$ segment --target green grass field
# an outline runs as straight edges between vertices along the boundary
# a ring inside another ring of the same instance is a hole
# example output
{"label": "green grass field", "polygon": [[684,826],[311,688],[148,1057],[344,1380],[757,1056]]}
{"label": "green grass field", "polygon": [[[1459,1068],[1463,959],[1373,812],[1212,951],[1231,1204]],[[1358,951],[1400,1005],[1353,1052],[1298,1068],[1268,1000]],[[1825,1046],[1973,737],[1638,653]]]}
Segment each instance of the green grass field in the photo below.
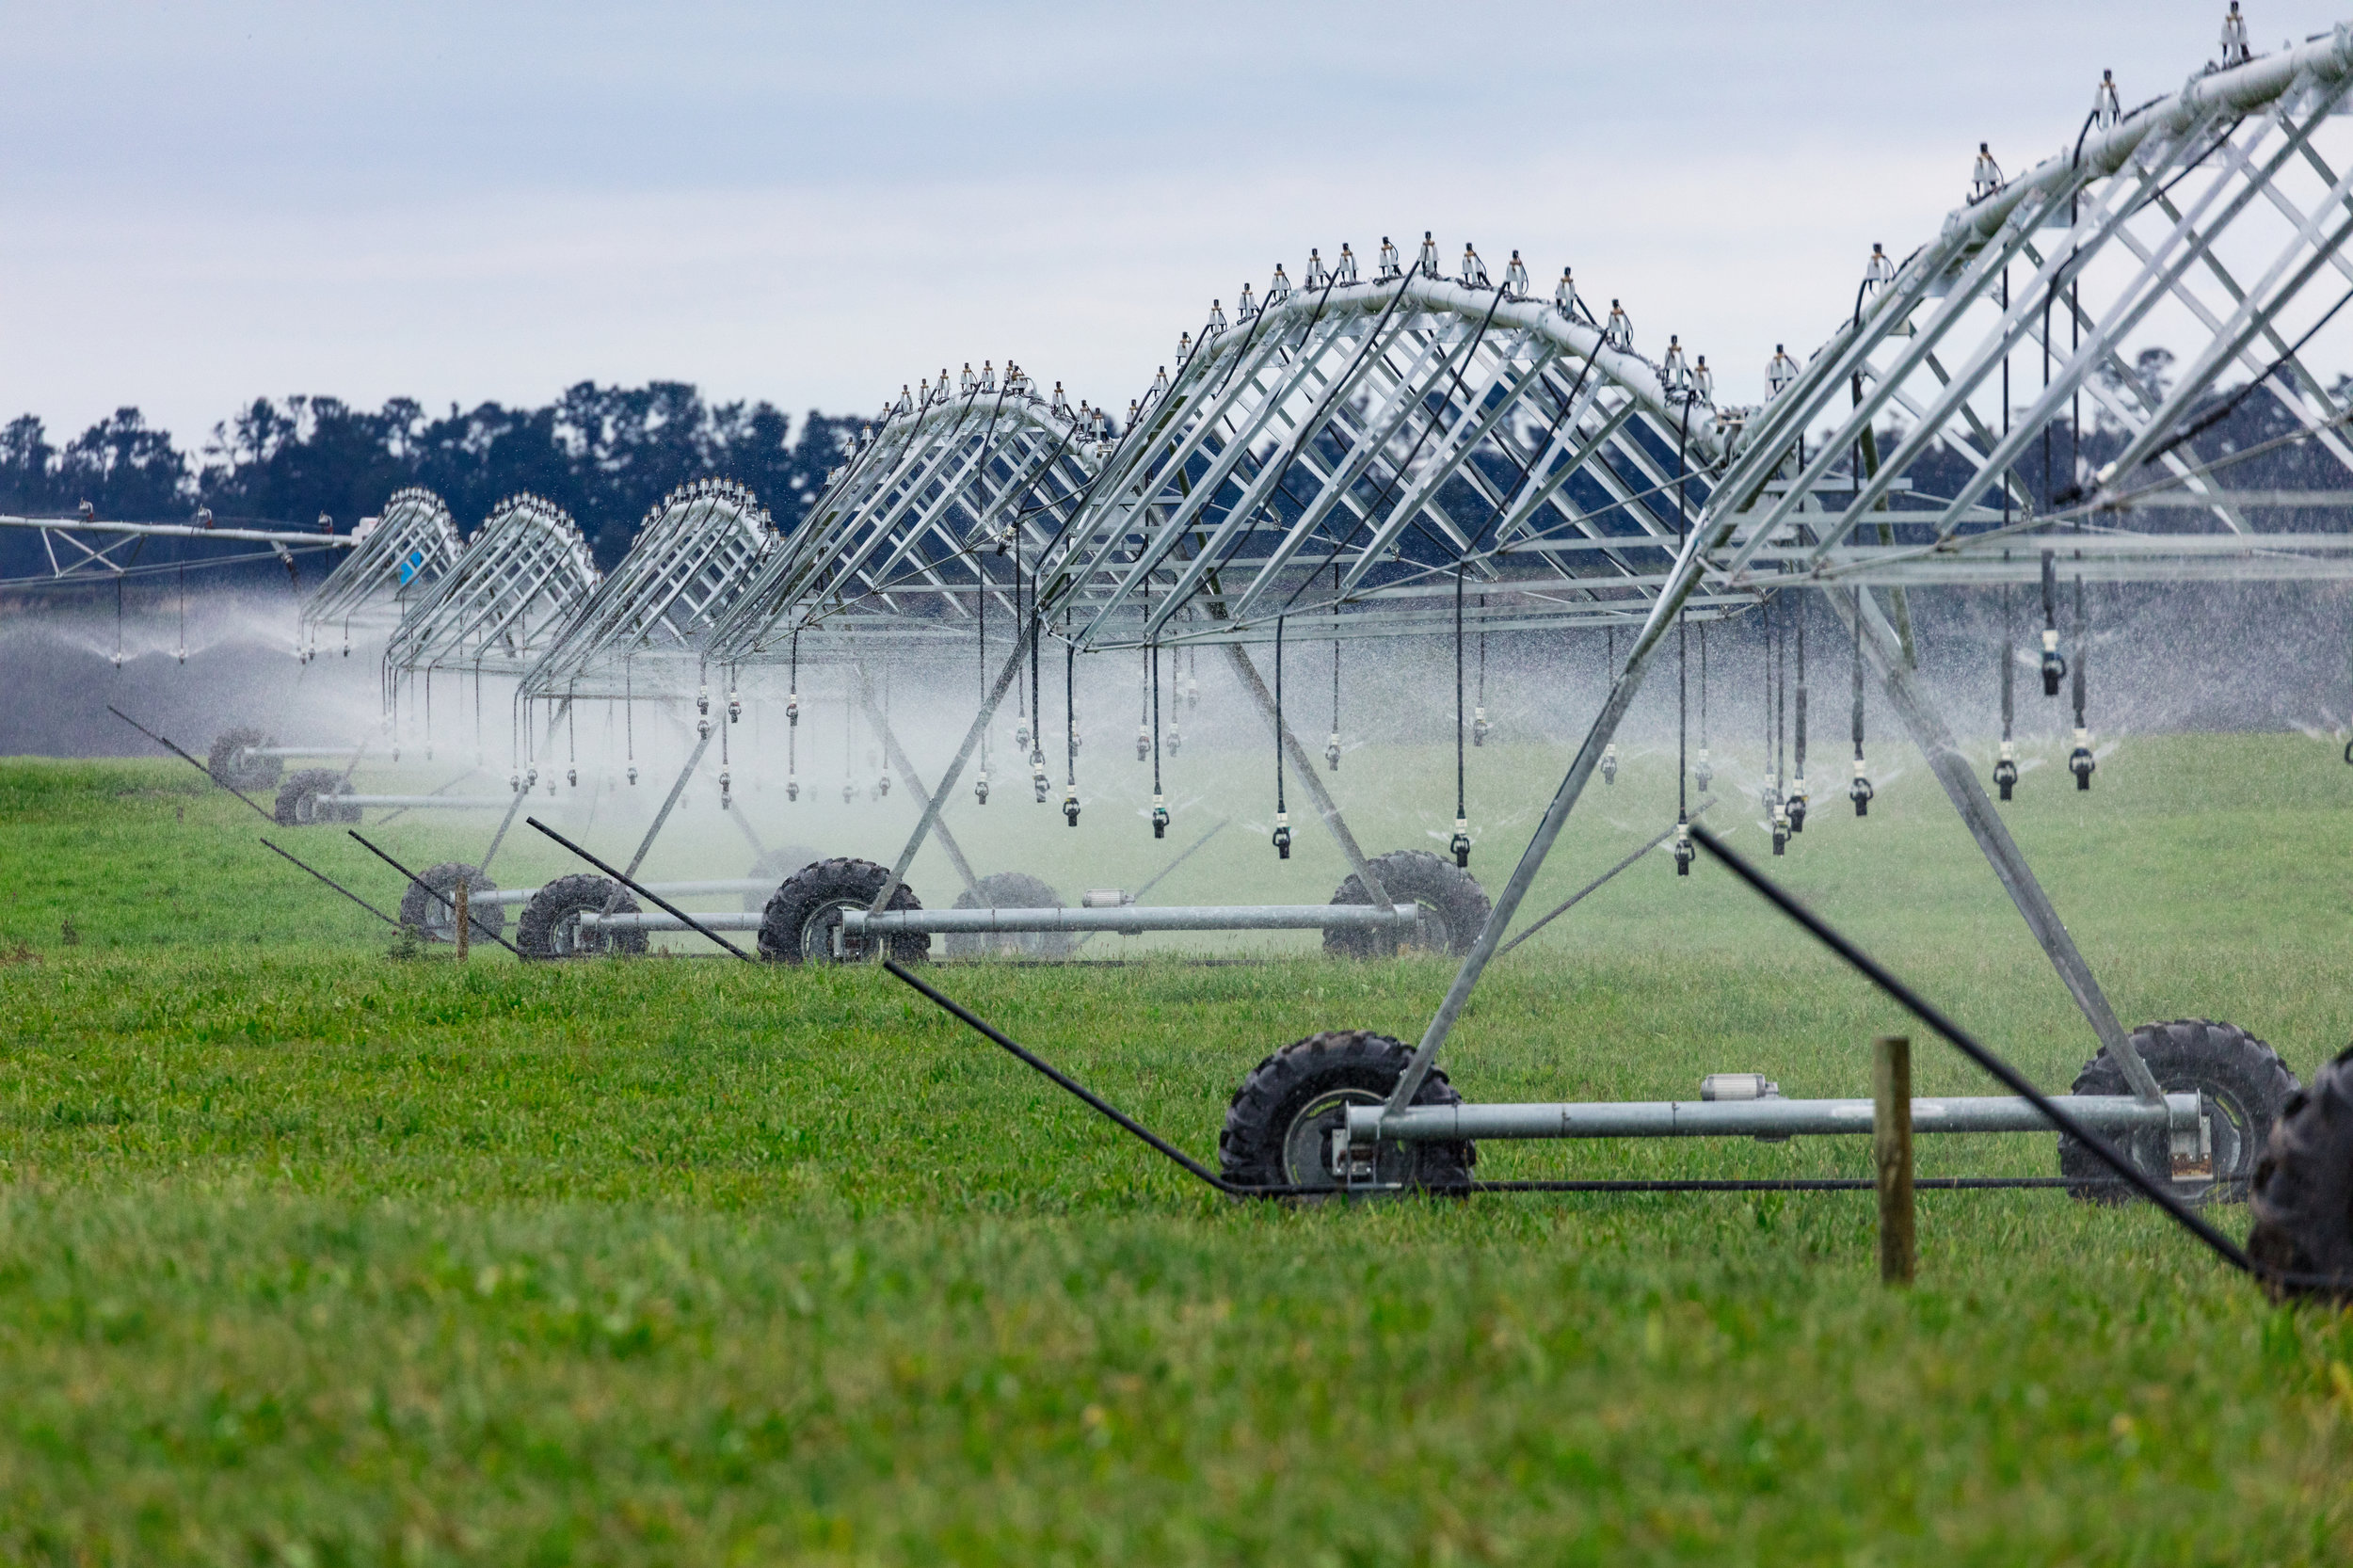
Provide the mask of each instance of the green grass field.
{"label": "green grass field", "polygon": [[[385,929],[259,848],[260,822],[178,762],[0,765],[0,1560],[273,1562],[2342,1562],[2353,1557],[2353,1318],[2274,1307],[2144,1208],[2093,1209],[2052,1192],[1923,1194],[1921,1285],[1881,1289],[1867,1195],[1504,1196],[1294,1209],[1209,1195],[876,970],[793,971],[685,955],[559,967],[392,957]],[[2353,1033],[2346,958],[2353,769],[2301,737],[2128,741],[2082,796],[2057,766],[2030,773],[2011,822],[2127,1021],[2201,1014],[2245,1024],[2305,1074]],[[1678,881],[1655,856],[1492,970],[1448,1061],[1471,1097],[1690,1097],[1708,1070],[1763,1070],[1795,1096],[1867,1093],[1867,1039],[1906,1020],[1720,872]],[[936,966],[939,984],[1206,1160],[1230,1090],[1268,1049],[1323,1027],[1418,1033],[1451,966],[1327,963],[1306,936],[1270,938],[1252,967],[1188,965],[1183,945],[1097,938],[1092,966]],[[1832,798],[1775,873],[2048,1086],[2063,1088],[2090,1048],[2086,1029],[1916,760],[1860,823]],[[1156,843],[1112,791],[1075,835],[1028,803],[953,818],[982,867],[1132,888],[1193,833]],[[1864,1174],[1862,1141],[1488,1146],[1482,1176]],[[1287,866],[1252,832],[1229,830],[1154,896],[1171,902],[1325,899],[1342,868],[1310,824]],[[1672,760],[1640,756],[1580,812],[1532,903],[1555,901],[1669,820]],[[1337,782],[1371,848],[1417,844],[1450,807],[1450,756],[1354,754]],[[1475,755],[1482,878],[1499,886],[1560,759],[1497,746]],[[778,797],[746,797],[767,840],[886,856],[913,817],[903,800],[850,810],[792,818]],[[648,865],[654,874],[737,875],[746,847],[704,802]],[[2049,1138],[1923,1141],[1923,1175],[2054,1170]],[[399,880],[337,833],[271,834],[381,904]],[[417,862],[477,854],[488,825],[407,818],[381,840]],[[507,883],[573,869],[534,834],[501,853]],[[1983,1089],[1945,1049],[1918,1042],[1924,1092]],[[1205,801],[1255,801],[1259,786],[1193,761]],[[584,830],[601,851],[634,840],[617,804]],[[944,904],[946,868],[925,856],[916,884]]]}

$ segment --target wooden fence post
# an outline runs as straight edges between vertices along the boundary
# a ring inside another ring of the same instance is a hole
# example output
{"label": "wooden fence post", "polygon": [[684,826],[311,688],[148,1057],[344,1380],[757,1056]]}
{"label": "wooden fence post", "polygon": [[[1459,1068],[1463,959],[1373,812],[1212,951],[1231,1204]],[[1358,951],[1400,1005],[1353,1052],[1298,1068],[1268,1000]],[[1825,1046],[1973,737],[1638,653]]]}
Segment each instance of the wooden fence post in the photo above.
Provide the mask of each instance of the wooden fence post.
{"label": "wooden fence post", "polygon": [[1873,1141],[1879,1206],[1879,1258],[1883,1284],[1908,1287],[1914,1279],[1916,1252],[1912,1112],[1912,1076],[1908,1037],[1880,1036],[1873,1041],[1874,1121]]}

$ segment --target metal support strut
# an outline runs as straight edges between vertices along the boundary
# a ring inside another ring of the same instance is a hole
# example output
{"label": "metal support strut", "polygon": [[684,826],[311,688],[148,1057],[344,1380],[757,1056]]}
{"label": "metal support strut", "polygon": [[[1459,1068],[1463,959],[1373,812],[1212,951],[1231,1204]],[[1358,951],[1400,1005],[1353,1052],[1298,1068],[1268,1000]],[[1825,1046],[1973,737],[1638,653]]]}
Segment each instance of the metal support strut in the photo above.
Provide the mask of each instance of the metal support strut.
{"label": "metal support strut", "polygon": [[[977,901],[983,901],[975,872],[939,813],[933,809],[933,797],[926,792],[919,775],[889,725],[863,664],[853,666],[857,693],[871,724],[882,740],[886,756],[903,776],[906,786],[922,809],[922,821],[929,824],[960,878]],[[893,888],[906,868],[903,862],[893,873]]]}
{"label": "metal support strut", "polygon": [[1225,643],[1225,649],[1242,686],[1277,734],[1279,744],[1295,778],[1305,791],[1349,864],[1378,907],[1390,910],[1394,904],[1346,824],[1337,805],[1317,774],[1312,759],[1277,712],[1274,700],[1240,643]]}
{"label": "metal support strut", "polygon": [[2121,1026],[2097,982],[1935,707],[1915,669],[1902,656],[1900,638],[1867,589],[1828,591],[1829,604],[1851,632],[1860,608],[1863,653],[1960,816],[2104,1047],[2117,1060],[2136,1096],[2147,1102],[2162,1099],[2161,1089]]}

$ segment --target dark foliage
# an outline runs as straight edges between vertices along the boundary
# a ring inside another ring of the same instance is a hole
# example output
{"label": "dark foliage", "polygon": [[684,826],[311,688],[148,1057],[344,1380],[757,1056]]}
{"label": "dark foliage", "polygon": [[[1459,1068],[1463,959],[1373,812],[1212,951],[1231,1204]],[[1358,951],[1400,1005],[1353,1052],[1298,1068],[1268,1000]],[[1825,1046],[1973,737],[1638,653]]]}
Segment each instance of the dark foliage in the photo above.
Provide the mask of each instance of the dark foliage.
{"label": "dark foliage", "polygon": [[208,506],[218,520],[249,520],[307,526],[325,516],[344,531],[403,485],[423,484],[442,495],[463,528],[475,527],[501,498],[526,489],[571,510],[607,568],[625,553],[646,512],[675,486],[698,477],[728,477],[749,486],[782,527],[795,523],[855,431],[856,422],[809,413],[794,433],[788,417],[768,402],[709,404],[690,383],[657,382],[634,389],[583,382],[545,407],[510,408],[492,402],[434,417],[413,399],[393,399],[373,412],[330,397],[261,398],[218,424],[193,457],[127,408],[57,448],[38,417],[27,414],[0,428],[0,510],[31,515],[69,515],[86,502],[104,519],[178,520]]}

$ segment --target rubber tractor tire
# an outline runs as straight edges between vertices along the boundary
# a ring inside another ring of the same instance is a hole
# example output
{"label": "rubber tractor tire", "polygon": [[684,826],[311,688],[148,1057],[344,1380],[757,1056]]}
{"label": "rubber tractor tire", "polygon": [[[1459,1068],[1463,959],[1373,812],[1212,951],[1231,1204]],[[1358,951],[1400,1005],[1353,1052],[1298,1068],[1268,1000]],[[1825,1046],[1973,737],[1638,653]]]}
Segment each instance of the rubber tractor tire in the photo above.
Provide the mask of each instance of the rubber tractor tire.
{"label": "rubber tractor tire", "polygon": [[2266,1281],[2265,1288],[2276,1301],[2306,1296],[2341,1303],[2353,1302],[2353,1047],[2318,1069],[2311,1085],[2292,1095],[2272,1125],[2268,1145],[2257,1163],[2250,1195],[2254,1223],[2245,1248],[2257,1264],[2289,1274],[2325,1277],[2335,1285],[2312,1280]]}
{"label": "rubber tractor tire", "polygon": [[236,727],[223,733],[214,741],[207,758],[207,772],[216,784],[235,792],[248,793],[270,791],[279,783],[283,771],[283,760],[275,757],[248,757],[247,749],[275,744],[260,730],[248,727]]}
{"label": "rubber tractor tire", "polygon": [[771,886],[760,891],[744,893],[743,905],[745,913],[762,912],[768,900],[786,878],[821,858],[817,852],[799,845],[790,845],[762,851],[746,872],[745,878],[766,882]]}
{"label": "rubber tractor tire", "polygon": [[[757,942],[761,958],[787,964],[856,962],[872,957],[883,943],[870,937],[843,938],[840,960],[835,957],[834,942],[843,910],[869,908],[890,876],[888,869],[869,860],[839,857],[817,861],[790,875],[766,903]],[[921,961],[928,956],[930,934],[908,931],[888,938],[888,956],[903,964]],[[894,910],[916,910],[923,907],[912,890],[902,882],[885,907]]]}
{"label": "rubber tractor tire", "polygon": [[[1321,1032],[1285,1047],[1256,1066],[1231,1098],[1220,1137],[1220,1170],[1227,1181],[1253,1188],[1306,1188],[1310,1192],[1270,1194],[1313,1198],[1343,1190],[1343,1175],[1334,1169],[1331,1133],[1344,1126],[1347,1106],[1385,1103],[1414,1053],[1399,1040],[1366,1031]],[[1461,1190],[1468,1185],[1476,1160],[1476,1145],[1463,1142],[1383,1144],[1374,1169],[1354,1173],[1355,1181],[1387,1189]],[[1415,1105],[1459,1105],[1462,1099],[1441,1070],[1433,1067],[1415,1096]]]}
{"label": "rubber tractor tire", "polygon": [[461,879],[468,887],[470,936],[504,935],[505,923],[504,905],[478,901],[499,890],[496,883],[475,866],[460,862],[443,862],[428,868],[405,888],[398,912],[399,923],[425,941],[455,942],[456,909],[442,899],[452,899]]}
{"label": "rubber tractor tire", "polygon": [[[2193,1205],[2242,1192],[2268,1142],[2272,1126],[2297,1087],[2297,1080],[2268,1045],[2234,1025],[2200,1018],[2145,1024],[2132,1032],[2131,1041],[2162,1089],[2169,1093],[2199,1092],[2208,1098],[2212,1149],[2212,1176],[2173,1182],[2174,1193]],[[2122,1202],[2134,1195],[2083,1144],[2063,1135],[2058,1142],[2059,1174],[2071,1179],[2070,1194],[2087,1201]],[[2119,1145],[2141,1169],[2161,1180],[2172,1180],[2169,1134],[2160,1129],[2137,1131],[2122,1138]],[[2071,1091],[2077,1095],[2122,1096],[2133,1093],[2120,1064],[2104,1047],[2079,1072]]]}
{"label": "rubber tractor tire", "polygon": [[523,907],[518,921],[516,944],[526,959],[559,959],[614,953],[643,954],[648,949],[645,931],[595,932],[583,936],[578,921],[583,913],[617,914],[641,912],[639,904],[619,884],[604,876],[582,873],[564,876],[540,888]]}
{"label": "rubber tractor tire", "polygon": [[342,774],[331,769],[304,769],[290,775],[280,787],[274,805],[273,816],[280,825],[291,826],[360,822],[362,814],[360,808],[342,804],[336,797],[350,792]]}
{"label": "rubber tractor tire", "polygon": [[[1356,928],[1326,929],[1322,943],[1327,955],[1354,958],[1392,957],[1401,952],[1426,952],[1459,957],[1468,952],[1489,915],[1491,903],[1477,880],[1442,856],[1424,850],[1403,850],[1382,855],[1369,863],[1392,901],[1417,905],[1422,917],[1414,936],[1401,939],[1391,932]],[[1370,905],[1374,901],[1361,880],[1353,871],[1329,901],[1333,904]]]}
{"label": "rubber tractor tire", "polygon": [[[1033,959],[1066,959],[1076,952],[1081,935],[1070,932],[948,934],[943,940],[944,957],[958,958],[1002,956]],[[969,888],[959,894],[952,907],[959,909],[990,908],[1062,908],[1065,904],[1054,888],[1040,878],[1023,872],[1000,872],[979,878],[979,897]]]}

